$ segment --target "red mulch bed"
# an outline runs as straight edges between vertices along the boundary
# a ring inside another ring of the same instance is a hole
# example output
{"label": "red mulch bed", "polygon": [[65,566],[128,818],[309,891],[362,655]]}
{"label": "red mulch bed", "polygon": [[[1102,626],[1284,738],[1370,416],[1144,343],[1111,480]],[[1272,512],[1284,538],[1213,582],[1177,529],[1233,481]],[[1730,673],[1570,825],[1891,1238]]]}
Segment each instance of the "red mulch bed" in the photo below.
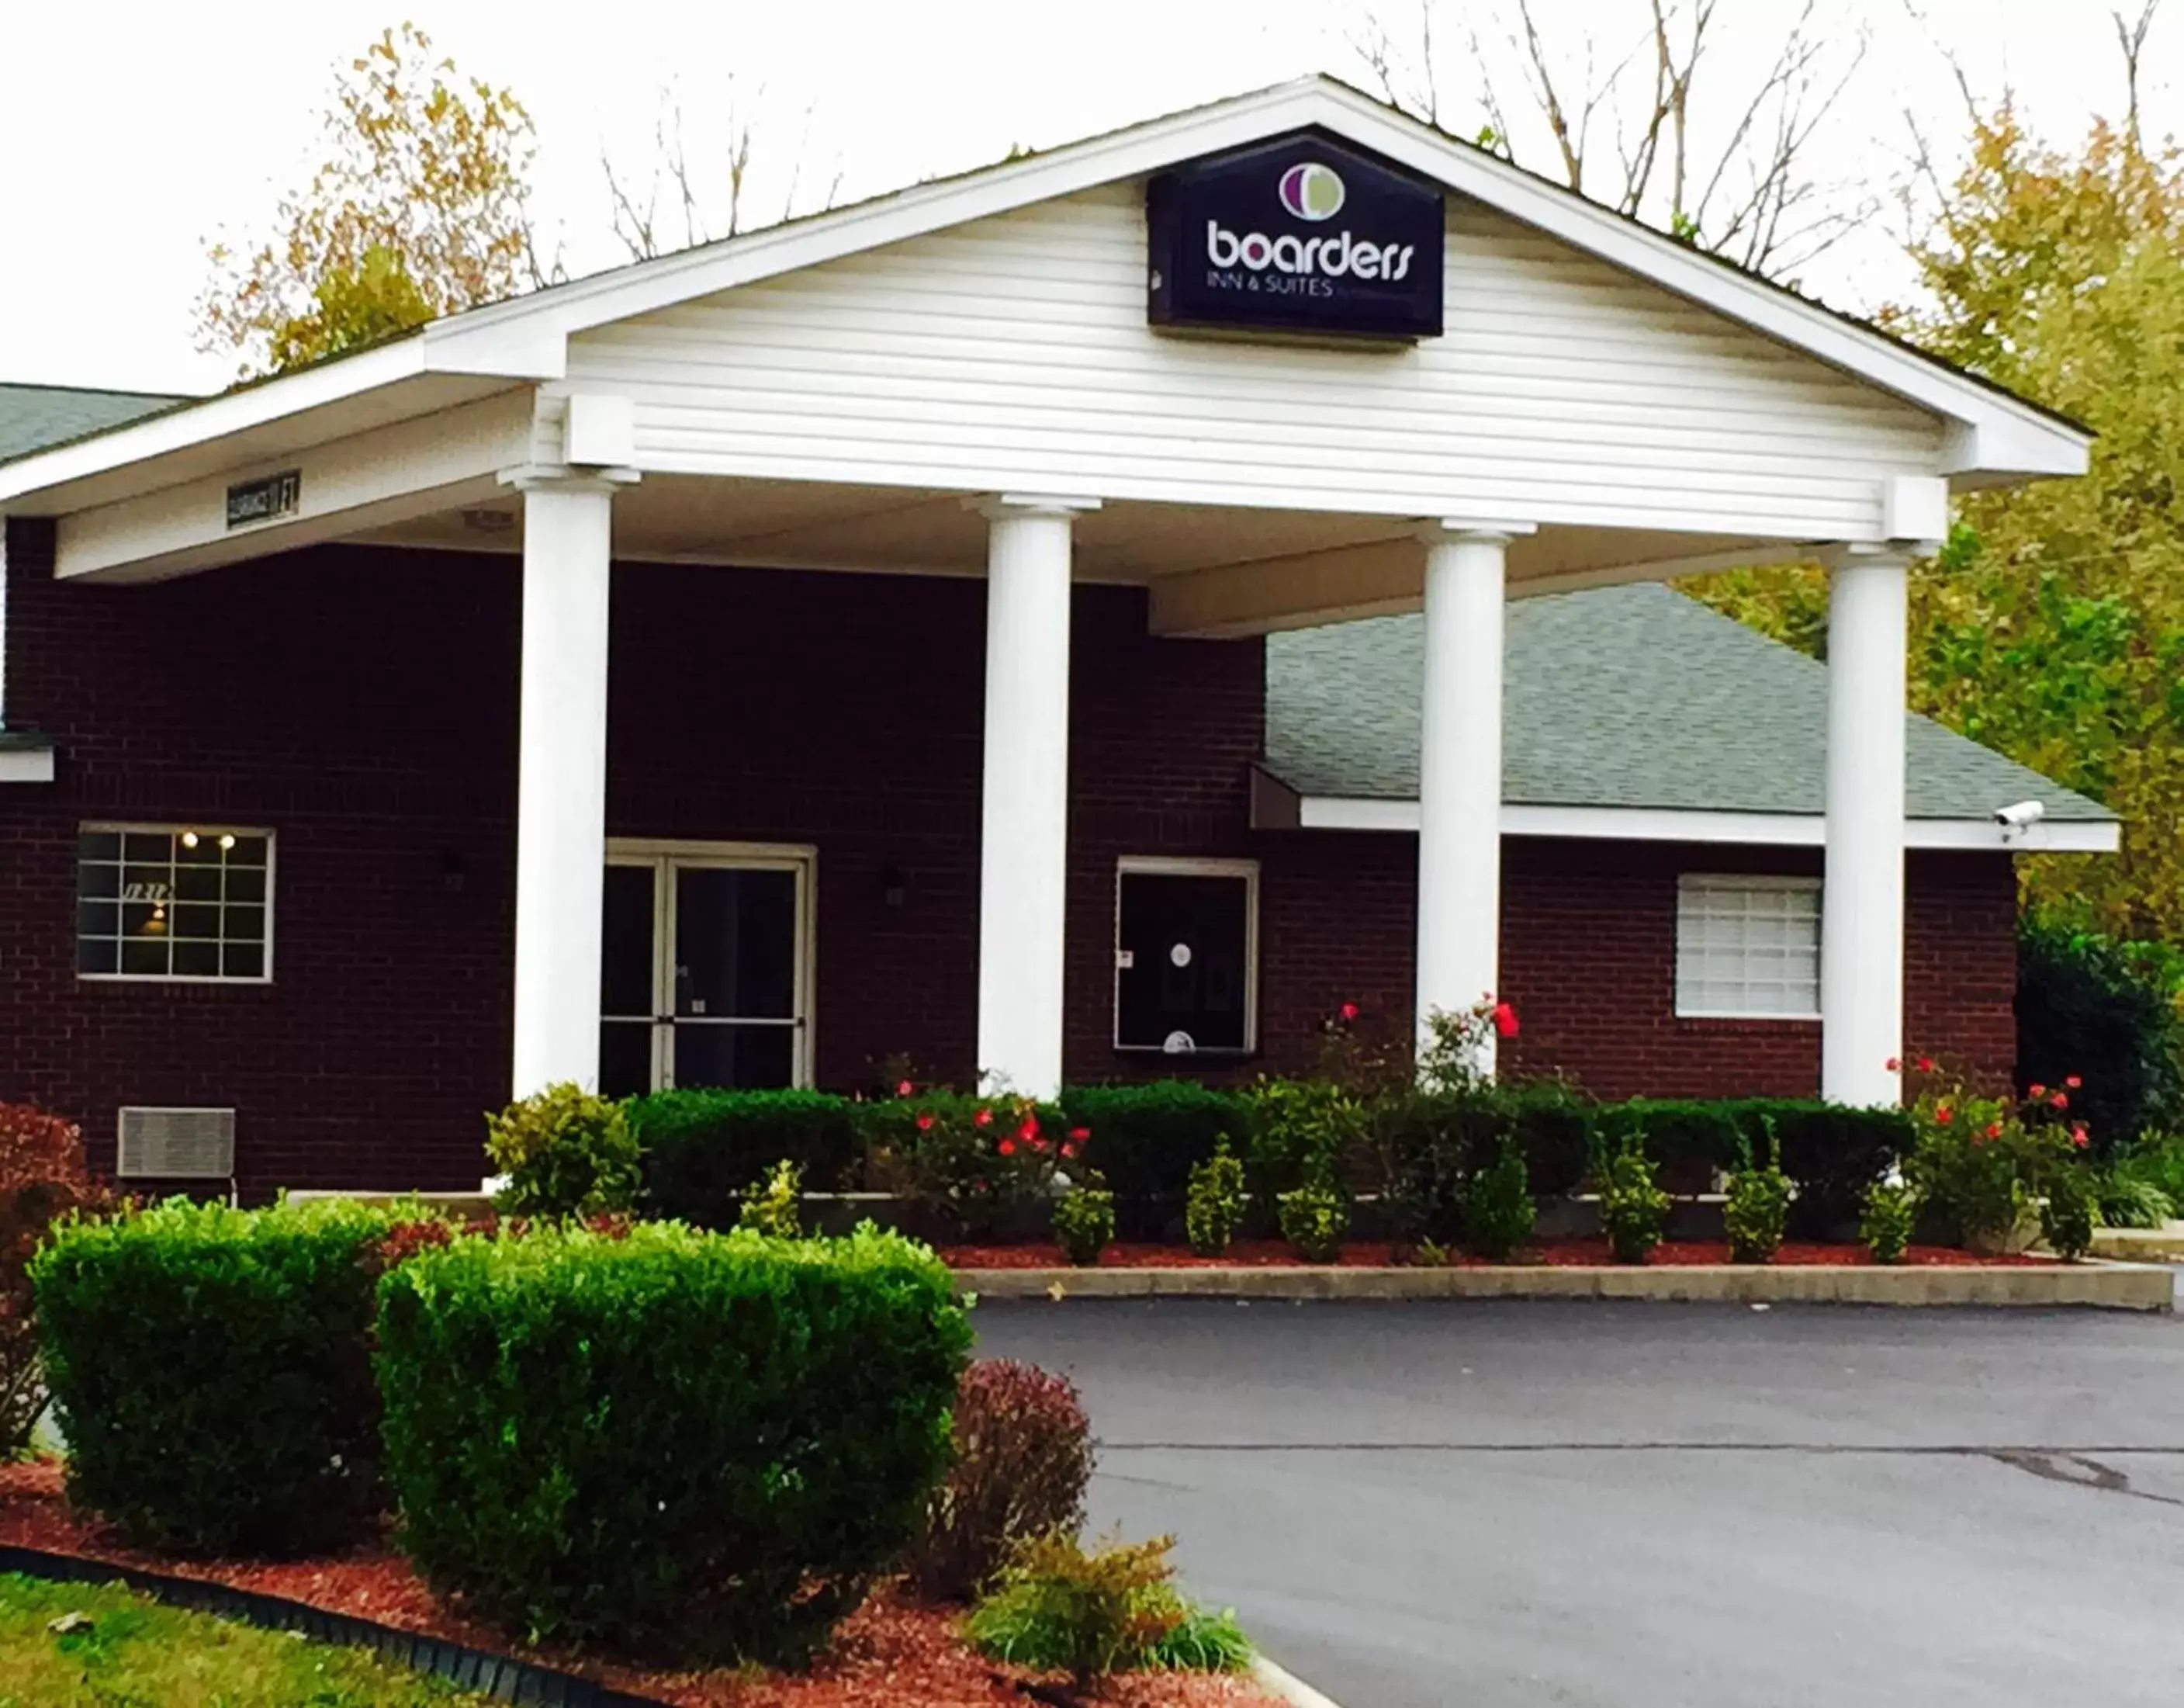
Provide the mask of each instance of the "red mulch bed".
{"label": "red mulch bed", "polygon": [[[1221,1259],[1200,1258],[1184,1247],[1141,1243],[1112,1244],[1102,1253],[1098,1267],[1115,1268],[1241,1266],[1251,1268],[1297,1266],[1302,1261],[1285,1242],[1237,1241]],[[939,1253],[950,1267],[960,1270],[1059,1268],[1071,1266],[1057,1244],[1049,1243],[943,1247]],[[1559,1239],[1524,1248],[1513,1262],[1559,1267],[1608,1265],[1614,1262],[1605,1237]],[[1844,1243],[1785,1242],[1775,1259],[1779,1266],[1858,1266],[1873,1262],[1864,1246]],[[1953,1248],[1913,1245],[1903,1260],[1908,1266],[2035,1265],[2053,1263],[2053,1259],[2027,1256],[1987,1257]],[[1660,1244],[1648,1260],[1653,1267],[1725,1264],[1732,1261],[1726,1241],[1675,1241]],[[1347,1267],[1387,1267],[1396,1263],[1391,1246],[1384,1242],[1355,1242],[1344,1246],[1339,1263]],[[1449,1261],[1457,1267],[1494,1267],[1484,1259],[1457,1253]]]}
{"label": "red mulch bed", "polygon": [[[400,1555],[382,1543],[332,1557],[281,1562],[177,1560],[122,1546],[98,1521],[74,1514],[65,1502],[58,1462],[0,1463],[0,1543],[63,1553],[272,1594],[491,1651],[515,1655],[683,1708],[1024,1708],[1034,1700],[1018,1687],[1039,1677],[985,1661],[963,1644],[954,1631],[956,1610],[916,1604],[883,1587],[840,1627],[830,1648],[808,1674],[770,1674],[731,1668],[704,1672],[654,1671],[520,1644],[435,1599]],[[1116,1679],[1096,1700],[1129,1708],[1278,1708],[1277,1701],[1238,1677],[1165,1673]]]}

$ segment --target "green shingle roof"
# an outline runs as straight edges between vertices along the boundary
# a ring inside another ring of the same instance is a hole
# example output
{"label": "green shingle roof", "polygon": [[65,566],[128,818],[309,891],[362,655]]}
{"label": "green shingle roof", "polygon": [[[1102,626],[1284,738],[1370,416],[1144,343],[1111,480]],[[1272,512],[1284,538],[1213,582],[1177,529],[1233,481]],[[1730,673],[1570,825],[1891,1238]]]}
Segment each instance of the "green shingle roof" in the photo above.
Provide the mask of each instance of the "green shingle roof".
{"label": "green shingle roof", "polygon": [[[1504,800],[1508,804],[1800,814],[1822,812],[1826,667],[1660,583],[1640,583],[1511,602],[1507,608],[1505,687]],[[1410,800],[1417,797],[1424,619],[1395,616],[1273,635],[1267,642],[1267,767],[1303,795]],[[2039,798],[2051,821],[2113,821],[2108,809],[1921,716],[1907,718],[1907,814],[1916,819],[1984,819],[2005,803]]]}
{"label": "green shingle roof", "polygon": [[173,396],[0,382],[0,461],[98,432],[154,412],[187,399]]}

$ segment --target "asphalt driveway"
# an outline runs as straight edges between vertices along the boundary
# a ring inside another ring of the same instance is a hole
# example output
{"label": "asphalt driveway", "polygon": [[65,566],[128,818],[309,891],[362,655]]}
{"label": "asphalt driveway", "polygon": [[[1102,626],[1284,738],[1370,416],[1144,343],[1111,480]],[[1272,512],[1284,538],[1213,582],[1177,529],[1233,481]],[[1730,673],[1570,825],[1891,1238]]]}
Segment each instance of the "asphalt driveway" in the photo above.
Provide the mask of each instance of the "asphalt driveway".
{"label": "asphalt driveway", "polygon": [[2114,1314],[1515,1303],[1286,1304],[1179,1302],[982,1304],[981,1349],[1068,1370],[1083,1387],[1101,1444],[1094,1522],[1178,1533],[1185,1582],[1201,1599],[1234,1605],[1270,1654],[1351,1708],[1500,1708],[1544,1704],[1625,1708],[1782,1708],[1902,1701],[1931,1708],[2022,1702],[2174,1705],[2184,1700],[2184,1321]]}

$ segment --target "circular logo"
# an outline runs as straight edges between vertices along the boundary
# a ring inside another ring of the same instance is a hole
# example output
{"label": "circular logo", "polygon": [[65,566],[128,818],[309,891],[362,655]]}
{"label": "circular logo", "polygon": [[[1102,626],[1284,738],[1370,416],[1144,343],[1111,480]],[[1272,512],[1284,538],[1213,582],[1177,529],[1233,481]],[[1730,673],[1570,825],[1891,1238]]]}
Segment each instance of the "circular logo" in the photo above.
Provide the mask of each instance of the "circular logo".
{"label": "circular logo", "polygon": [[1332,168],[1316,162],[1304,162],[1289,168],[1279,181],[1279,197],[1284,209],[1295,218],[1317,222],[1334,217],[1343,207],[1346,193],[1343,181]]}

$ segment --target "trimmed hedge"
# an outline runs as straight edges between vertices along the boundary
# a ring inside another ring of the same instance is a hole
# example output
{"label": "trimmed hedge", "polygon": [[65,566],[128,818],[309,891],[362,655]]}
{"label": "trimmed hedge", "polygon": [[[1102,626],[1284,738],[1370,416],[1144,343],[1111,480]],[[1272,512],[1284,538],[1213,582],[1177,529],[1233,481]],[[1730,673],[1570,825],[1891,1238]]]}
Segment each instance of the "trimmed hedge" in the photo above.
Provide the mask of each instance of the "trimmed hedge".
{"label": "trimmed hedge", "polygon": [[1600,1107],[1595,1119],[1604,1136],[1635,1131],[1651,1158],[1663,1165],[1693,1160],[1727,1170],[1739,1166],[1747,1144],[1753,1158],[1767,1157],[1769,1125],[1780,1144],[1782,1168],[1799,1189],[1791,1213],[1791,1232],[1802,1237],[1820,1237],[1856,1222],[1866,1189],[1912,1150],[1914,1135],[1908,1114],[1900,1108],[1859,1108],[1814,1100],[1752,1098],[1729,1100],[1638,1100]]}
{"label": "trimmed hedge", "polygon": [[416,1255],[381,1281],[377,1363],[389,1478],[400,1500],[403,1544],[432,1583],[513,1631],[620,1645],[663,1642],[689,1654],[792,1655],[819,1640],[918,1532],[928,1493],[950,1462],[950,1410],[972,1337],[945,1270],[923,1247],[866,1228],[843,1241],[799,1242],[654,1223],[620,1236],[566,1229],[517,1239],[471,1236]]}
{"label": "trimmed hedge", "polygon": [[1118,1195],[1131,1199],[1166,1198],[1181,1202],[1192,1169],[1212,1155],[1223,1136],[1240,1156],[1248,1149],[1252,1122],[1251,1099],[1240,1093],[1184,1080],[1167,1080],[1134,1084],[1064,1087],[1060,1100],[1069,1125],[1090,1130],[1085,1159],[1101,1172]]}
{"label": "trimmed hedge", "polygon": [[113,1220],[64,1224],[31,1265],[47,1381],[69,1450],[67,1473],[71,1499],[119,1524],[133,1542],[168,1552],[279,1555],[320,1551],[361,1535],[381,1509],[376,1400],[366,1353],[378,1244],[391,1225],[386,1214],[337,1201],[250,1212],[178,1199]]}
{"label": "trimmed hedge", "polygon": [[743,1191],[784,1158],[799,1165],[812,1190],[830,1190],[844,1185],[853,1174],[865,1148],[857,1114],[866,1107],[832,1094],[806,1090],[740,1091],[690,1089],[662,1091],[632,1099],[624,1106],[627,1117],[642,1149],[646,1203],[655,1214],[722,1231],[736,1224]]}

